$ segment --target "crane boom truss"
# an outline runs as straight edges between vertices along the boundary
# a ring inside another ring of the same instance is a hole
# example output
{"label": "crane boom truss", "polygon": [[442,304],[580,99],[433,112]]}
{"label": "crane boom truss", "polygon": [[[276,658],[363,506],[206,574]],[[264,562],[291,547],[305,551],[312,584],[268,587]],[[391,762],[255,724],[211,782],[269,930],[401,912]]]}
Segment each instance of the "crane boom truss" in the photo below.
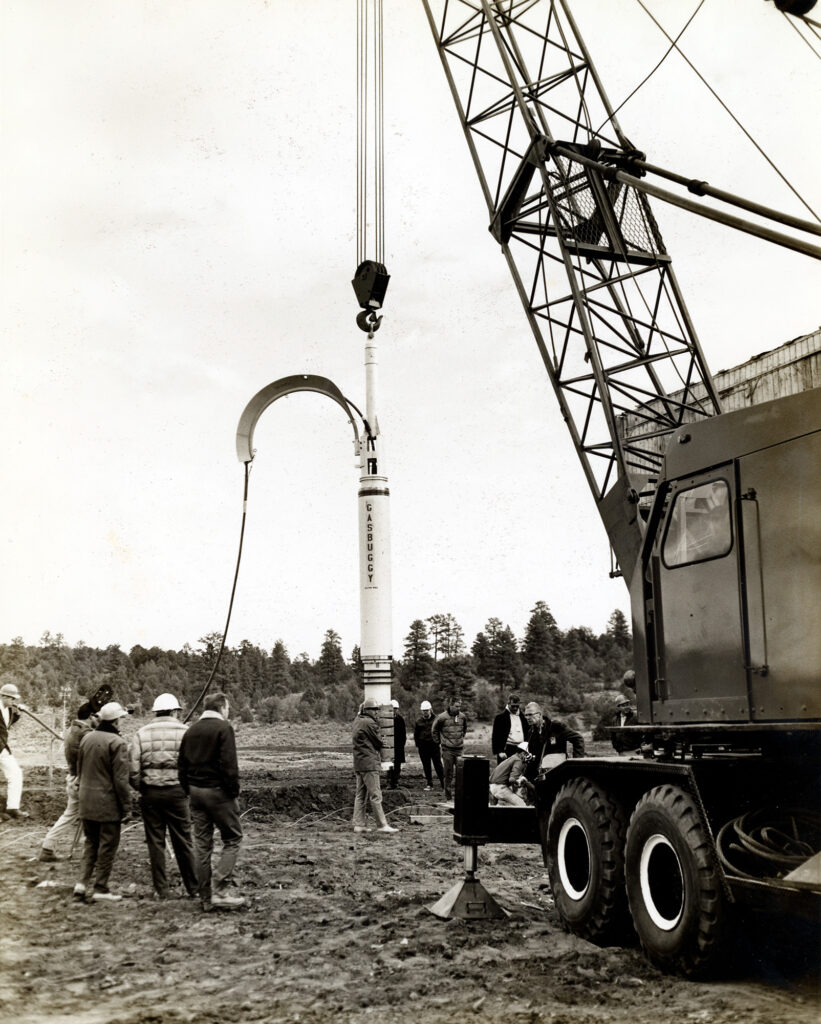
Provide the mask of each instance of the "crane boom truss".
{"label": "crane boom truss", "polygon": [[617,180],[609,169],[630,168],[636,152],[621,131],[565,0],[423,0],[489,210],[491,232],[501,245],[590,486],[598,505],[618,479],[639,491],[659,472],[668,436],[683,423],[715,415],[721,407],[647,196]]}

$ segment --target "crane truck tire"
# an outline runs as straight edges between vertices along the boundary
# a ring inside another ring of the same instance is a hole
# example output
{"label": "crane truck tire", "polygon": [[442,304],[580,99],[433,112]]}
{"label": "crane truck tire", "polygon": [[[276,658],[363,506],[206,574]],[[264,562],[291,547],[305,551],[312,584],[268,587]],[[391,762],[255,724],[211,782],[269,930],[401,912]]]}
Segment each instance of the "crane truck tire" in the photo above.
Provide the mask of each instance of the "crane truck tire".
{"label": "crane truck tire", "polygon": [[542,827],[549,876],[556,908],[568,930],[588,940],[601,944],[622,941],[630,928],[624,885],[624,848],[626,828],[626,815],[620,803],[588,778],[577,778],[568,782],[558,791],[549,814]]}
{"label": "crane truck tire", "polygon": [[629,822],[625,852],[625,876],[628,901],[635,929],[647,958],[663,970],[694,976],[706,974],[719,961],[726,921],[725,897],[710,838],[693,799],[680,788],[667,784],[648,791],[637,804]]}

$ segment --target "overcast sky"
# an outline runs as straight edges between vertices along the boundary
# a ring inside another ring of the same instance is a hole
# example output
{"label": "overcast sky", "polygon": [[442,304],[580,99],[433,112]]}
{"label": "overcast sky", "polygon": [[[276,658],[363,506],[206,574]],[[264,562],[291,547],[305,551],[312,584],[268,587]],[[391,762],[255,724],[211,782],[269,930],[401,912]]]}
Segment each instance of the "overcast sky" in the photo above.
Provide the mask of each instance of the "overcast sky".
{"label": "overcast sky", "polygon": [[[180,647],[224,626],[239,537],[243,475],[234,447],[237,420],[250,397],[276,378],[302,372],[330,377],[358,406],[364,404],[364,338],[355,325],[355,0],[7,0],[3,7],[2,315],[4,347],[0,417],[3,432],[0,642],[61,632],[69,644]],[[488,234],[486,209],[420,1],[385,0],[387,262],[392,277],[381,330],[379,407],[391,492],[395,656],[413,619],[450,611],[464,628],[468,645],[493,615],[521,636],[535,601],[546,600],[563,629],[583,624],[600,633],[614,607],[629,612],[625,584],[609,579],[608,544],[503,259]],[[347,655],[359,638],[355,461],[350,428],[337,405],[315,395],[297,395],[272,405],[257,425],[243,564],[228,638],[317,655],[325,629],[337,629]],[[818,164],[821,63],[794,29],[766,0],[707,0],[682,40],[684,50],[811,205],[821,212]],[[657,203],[653,206],[711,369],[728,368],[821,324],[819,263]],[[654,162],[794,213],[807,214],[690,72],[673,55],[619,115],[624,131]],[[638,6],[625,0],[578,0],[572,5],[612,101],[618,104],[661,57],[668,45]],[[697,0],[649,3],[673,35],[684,25]]]}

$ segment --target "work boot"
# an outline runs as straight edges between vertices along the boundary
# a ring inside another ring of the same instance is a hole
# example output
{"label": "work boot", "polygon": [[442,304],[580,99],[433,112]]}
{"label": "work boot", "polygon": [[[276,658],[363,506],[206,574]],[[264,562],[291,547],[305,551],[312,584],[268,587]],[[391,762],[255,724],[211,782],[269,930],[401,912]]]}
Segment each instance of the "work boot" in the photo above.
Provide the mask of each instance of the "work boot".
{"label": "work boot", "polygon": [[226,890],[212,892],[211,903],[211,907],[216,908],[233,909],[245,905],[245,898],[241,896],[234,896],[229,894]]}
{"label": "work boot", "polygon": [[91,897],[92,902],[117,902],[122,900],[122,895],[113,893],[107,888],[95,888]]}
{"label": "work boot", "polygon": [[353,827],[353,832],[358,834],[372,831],[371,827],[357,825]]}
{"label": "work boot", "polygon": [[385,824],[377,829],[377,832],[386,834],[389,833],[394,833],[398,832],[398,829],[388,824]]}
{"label": "work boot", "polygon": [[431,791],[433,787],[431,786],[433,785],[428,784],[423,787],[423,791]]}
{"label": "work boot", "polygon": [[38,861],[46,863],[57,862],[67,859],[65,856],[57,854],[57,853],[54,849],[42,847],[37,857]]}
{"label": "work boot", "polygon": [[8,818],[17,819],[21,819],[30,817],[28,813],[19,809],[8,809],[7,807],[5,813]]}
{"label": "work boot", "polygon": [[75,902],[86,902],[86,886],[82,883],[78,883],[74,886],[72,898]]}

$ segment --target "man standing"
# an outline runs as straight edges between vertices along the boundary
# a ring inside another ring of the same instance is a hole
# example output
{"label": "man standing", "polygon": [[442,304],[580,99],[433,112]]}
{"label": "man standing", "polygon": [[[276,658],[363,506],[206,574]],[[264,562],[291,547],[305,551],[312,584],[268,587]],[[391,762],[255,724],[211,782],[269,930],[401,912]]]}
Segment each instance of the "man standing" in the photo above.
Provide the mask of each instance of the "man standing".
{"label": "man standing", "polygon": [[[183,791],[189,796],[193,822],[199,891],[203,910],[209,911],[213,908],[233,909],[246,903],[243,897],[231,895],[229,889],[243,835],[237,799],[240,791],[238,767],[234,731],[228,722],[229,704],[226,694],[219,692],[204,697],[204,710],[199,720],[184,733],[179,749],[178,776]],[[215,827],[219,830],[223,845],[221,856],[212,882],[212,866],[211,862]]]}
{"label": "man standing", "polygon": [[191,820],[188,799],[179,781],[178,768],[179,749],[187,728],[179,719],[180,704],[172,694],[166,693],[157,696],[152,708],[155,718],[135,733],[130,752],[130,777],[132,785],[140,790],[142,815],[155,895],[162,900],[169,898],[165,851],[167,829],[185,889],[189,896],[197,896],[198,887],[191,831]]}
{"label": "man standing", "polygon": [[457,758],[463,755],[464,739],[467,727],[466,717],[461,713],[461,701],[454,696],[449,702],[447,710],[436,717],[432,727],[432,738],[440,744],[443,763],[445,799],[449,801],[452,797],[452,783],[455,765]]}
{"label": "man standing", "polygon": [[382,738],[378,720],[379,703],[375,698],[369,697],[364,700],[353,726],[353,764],[356,780],[356,790],[353,817],[353,832],[362,833],[369,831],[366,821],[368,804],[378,824],[377,831],[381,833],[394,833],[399,830],[389,825],[383,811],[379,775],[381,764]]}
{"label": "man standing", "polygon": [[82,819],[85,840],[80,879],[74,887],[74,900],[85,901],[93,878],[94,884],[90,899],[94,901],[119,901],[122,897],[109,891],[108,882],[120,840],[122,820],[129,816],[131,804],[127,742],[120,736],[118,722],[129,713],[117,702],[108,702],[99,709],[99,727],[86,733],[80,741],[77,757],[77,776],[79,780],[79,812]]}
{"label": "man standing", "polygon": [[57,852],[58,843],[64,838],[73,842],[82,826],[79,808],[79,785],[77,765],[79,746],[85,735],[98,725],[99,719],[92,709],[92,705],[86,701],[77,711],[76,717],[64,736],[64,751],[68,769],[66,780],[67,801],[65,810],[46,835],[42,843],[38,859],[44,863],[63,859]]}
{"label": "man standing", "polygon": [[516,751],[521,743],[525,741],[529,730],[528,724],[520,711],[521,702],[518,693],[510,694],[507,704],[502,712],[496,716],[493,723],[491,740],[492,746],[492,752],[499,763]]}
{"label": "man standing", "polygon": [[20,696],[17,686],[12,683],[4,683],[0,689],[0,766],[7,783],[6,807],[4,820],[28,817],[27,813],[20,810],[20,803],[22,794],[23,776],[21,768],[12,754],[8,741],[9,730],[20,718],[17,706]]}
{"label": "man standing", "polygon": [[397,789],[402,766],[405,762],[406,726],[405,720],[399,711],[399,702],[392,698],[391,703],[393,710],[393,722],[394,756],[393,765],[388,771],[389,789]]}
{"label": "man standing", "polygon": [[417,720],[414,727],[414,741],[419,754],[426,780],[425,790],[430,791],[432,787],[432,765],[436,772],[441,787],[444,788],[443,770],[439,744],[432,738],[432,727],[434,719],[431,702],[425,700],[420,703],[420,716]]}

